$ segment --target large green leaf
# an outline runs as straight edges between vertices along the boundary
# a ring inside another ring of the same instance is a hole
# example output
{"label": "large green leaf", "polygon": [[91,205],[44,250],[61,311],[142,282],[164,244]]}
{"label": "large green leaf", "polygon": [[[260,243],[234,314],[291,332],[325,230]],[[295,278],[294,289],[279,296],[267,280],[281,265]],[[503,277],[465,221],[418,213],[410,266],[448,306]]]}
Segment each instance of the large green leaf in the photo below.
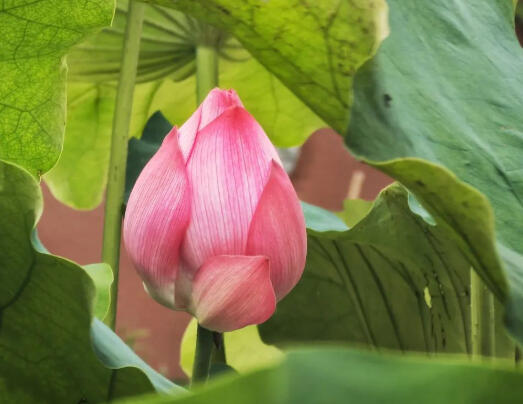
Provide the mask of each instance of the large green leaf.
{"label": "large green leaf", "polygon": [[[503,248],[521,256],[523,249],[523,169],[521,164],[523,152],[523,81],[519,73],[523,68],[523,54],[514,33],[514,18],[513,1],[497,0],[473,3],[462,1],[449,2],[444,0],[432,1],[420,8],[417,0],[390,0],[390,36],[383,43],[376,56],[361,68],[355,80],[353,109],[346,142],[355,154],[373,162],[377,167],[399,180],[414,193],[440,226],[446,227],[493,292],[504,302],[509,292],[496,249],[496,243],[502,244]],[[511,280],[523,277],[523,267],[514,260],[505,260],[505,267]],[[523,308],[511,312],[510,325],[523,324]],[[522,299],[523,288],[512,283],[511,291],[517,299]],[[517,335],[523,342],[523,332]]]}
{"label": "large green leaf", "polygon": [[[95,287],[94,310],[94,314],[99,318],[94,318],[91,324],[91,339],[93,348],[98,357],[107,368],[114,369],[118,369],[131,366],[136,367],[143,371],[147,376],[156,390],[160,392],[168,392],[172,393],[184,391],[183,389],[173,383],[153,369],[146,363],[124,342],[108,327],[99,319],[105,317],[110,301],[110,285],[113,280],[113,275],[109,266],[103,263],[86,265],[83,268],[90,277]],[[41,242],[38,236],[36,229],[31,232],[31,241],[36,251],[42,253],[51,254]]]}
{"label": "large green leaf", "polygon": [[106,182],[109,163],[112,122],[116,90],[115,84],[93,83],[69,83],[68,87],[67,118],[66,135],[64,140],[63,151],[55,167],[44,177],[52,192],[56,198],[62,201],[75,201],[74,206],[82,208],[91,208],[101,202]]}
{"label": "large green leaf", "polygon": [[[85,209],[93,208],[101,201],[106,181],[109,156],[109,148],[115,92],[115,80],[119,77],[120,59],[126,15],[126,1],[119,1],[116,15],[113,25],[72,50],[67,59],[70,65],[69,86],[68,122],[63,153],[57,165],[45,178],[54,195],[62,201],[74,207]],[[195,47],[201,41],[200,26],[192,19],[176,11],[156,6],[148,6],[146,10],[138,70],[138,83],[135,93],[130,135],[140,138],[147,119],[160,109],[170,122],[180,126],[196,108],[196,82],[193,74]],[[247,108],[263,126],[274,143],[280,146],[292,146],[302,143],[312,132],[324,124],[306,106],[230,37],[224,37],[220,43],[220,87],[235,88]]]}
{"label": "large green leaf", "polygon": [[[451,239],[438,227],[432,226],[410,211],[406,191],[398,185],[393,185],[382,192],[369,213],[348,231],[326,231],[325,224],[329,219],[322,215],[310,216],[310,207],[305,206],[308,231],[308,254],[304,276],[289,296],[279,303],[276,314],[260,327],[262,337],[266,342],[279,344],[310,341],[345,341],[374,347],[431,352],[470,352],[469,287],[470,265]],[[351,216],[350,204],[346,216]]]}
{"label": "large green leaf", "polygon": [[148,2],[175,8],[202,19],[234,35],[250,53],[333,128],[341,132],[345,130],[350,106],[352,81],[357,68],[371,56],[385,28],[382,21],[385,11],[385,2],[380,0],[324,0],[320,1],[302,0],[274,0],[263,2],[256,0],[148,0]]}
{"label": "large green leaf", "polygon": [[400,357],[355,351],[338,348],[321,348],[291,352],[280,365],[245,375],[224,378],[186,395],[175,398],[156,396],[148,396],[119,401],[126,404],[211,403],[260,403],[283,404],[314,404],[318,403],[341,404],[351,403],[366,404],[415,403],[437,404],[444,403],[476,404],[481,403],[512,403],[521,402],[523,395],[522,372],[509,367],[493,367],[455,360],[428,360],[417,357]]}
{"label": "large green leaf", "polygon": [[2,43],[0,50],[0,158],[14,162],[25,167],[33,174],[40,174],[49,170],[59,157],[62,147],[65,118],[65,78],[67,69],[63,57],[70,47],[84,39],[86,35],[110,23],[113,12],[113,0],[72,0],[68,1],[56,0],[26,1],[15,0],[3,3],[0,12],[0,36]]}
{"label": "large green leaf", "polygon": [[[41,213],[42,198],[38,184],[29,173],[13,165],[0,162],[0,238],[0,401],[8,403],[53,403],[104,402],[114,398],[143,393],[154,390],[146,375],[135,367],[128,367],[111,369],[104,367],[93,352],[90,335],[94,288],[91,280],[84,270],[68,260],[35,251],[31,241],[31,232]],[[113,355],[117,349],[113,347]],[[129,361],[129,357],[121,360]]]}
{"label": "large green leaf", "polygon": [[[83,266],[84,271],[88,274],[92,281],[95,289],[94,294],[93,313],[95,317],[103,321],[106,315],[110,305],[110,290],[114,279],[111,267],[105,263],[97,263]],[[31,242],[34,248],[37,252],[51,254],[42,243],[38,236],[36,228],[31,232]]]}
{"label": "large green leaf", "polygon": [[[308,231],[308,251],[306,267],[302,279],[288,297],[279,303],[275,315],[265,323],[259,326],[261,335],[265,342],[283,346],[304,342],[335,341],[346,342],[379,349],[384,348],[432,353],[470,353],[470,262],[455,242],[454,235],[444,227],[434,225],[434,219],[420,206],[416,206],[416,214],[411,210],[416,201],[404,188],[396,184],[383,190],[370,210],[359,201],[347,201],[343,215],[351,220],[353,226],[349,229],[332,213],[307,204],[303,205]],[[514,345],[501,323],[496,325],[496,346],[493,355],[514,359]],[[502,318],[502,311],[498,308],[498,319]]]}

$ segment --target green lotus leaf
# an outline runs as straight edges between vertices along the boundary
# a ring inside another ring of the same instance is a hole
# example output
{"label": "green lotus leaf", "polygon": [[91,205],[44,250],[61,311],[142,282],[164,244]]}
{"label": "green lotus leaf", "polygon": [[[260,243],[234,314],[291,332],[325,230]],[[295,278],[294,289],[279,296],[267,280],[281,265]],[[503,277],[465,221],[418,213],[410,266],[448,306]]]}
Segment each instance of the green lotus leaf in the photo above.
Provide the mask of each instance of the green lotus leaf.
{"label": "green lotus leaf", "polygon": [[111,23],[114,4],[111,0],[73,0],[67,1],[57,0],[25,1],[17,0],[2,3],[0,14],[0,29],[2,45],[0,51],[0,158],[21,165],[35,175],[39,175],[49,170],[56,162],[61,152],[65,125],[66,98],[65,93],[67,68],[63,57],[71,47],[80,42],[89,34]]}

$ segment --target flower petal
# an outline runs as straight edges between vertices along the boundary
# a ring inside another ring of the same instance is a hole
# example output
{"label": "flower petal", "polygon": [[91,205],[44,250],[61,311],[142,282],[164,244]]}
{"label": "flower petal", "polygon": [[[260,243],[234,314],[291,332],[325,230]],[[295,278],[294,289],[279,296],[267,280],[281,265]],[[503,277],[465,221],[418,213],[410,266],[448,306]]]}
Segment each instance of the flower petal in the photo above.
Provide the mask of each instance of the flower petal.
{"label": "flower petal", "polygon": [[209,257],[217,255],[244,255],[249,226],[267,178],[272,159],[278,159],[277,153],[260,126],[244,108],[236,107],[228,110],[202,130],[198,135],[190,158],[186,166],[192,189],[192,206],[191,221],[182,248],[183,259],[192,270],[196,271]]}
{"label": "flower petal", "polygon": [[302,275],[305,264],[307,245],[305,221],[298,198],[289,178],[281,166],[273,162],[271,168],[270,175],[259,202],[250,226],[246,250],[246,255],[263,255],[269,258],[271,265],[271,279],[278,302],[296,285]]}
{"label": "flower petal", "polygon": [[174,281],[177,272],[180,246],[190,219],[190,190],[184,161],[179,148],[177,131],[174,127],[164,140],[160,148],[145,167],[135,183],[128,202],[125,215],[123,232],[126,248],[140,275],[146,282],[149,289],[156,285],[160,285]]}
{"label": "flower petal", "polygon": [[220,332],[232,331],[253,324],[259,324],[267,320],[274,313],[276,302],[270,278],[269,260],[265,257],[259,256],[223,256],[211,257],[198,271],[193,281],[193,313],[204,328]]}
{"label": "flower petal", "polygon": [[223,90],[216,88],[210,91],[210,92],[202,103],[189,119],[184,123],[180,129],[180,145],[185,161],[189,158],[198,131],[202,129],[219,116],[227,109],[235,107],[244,107],[235,90]]}

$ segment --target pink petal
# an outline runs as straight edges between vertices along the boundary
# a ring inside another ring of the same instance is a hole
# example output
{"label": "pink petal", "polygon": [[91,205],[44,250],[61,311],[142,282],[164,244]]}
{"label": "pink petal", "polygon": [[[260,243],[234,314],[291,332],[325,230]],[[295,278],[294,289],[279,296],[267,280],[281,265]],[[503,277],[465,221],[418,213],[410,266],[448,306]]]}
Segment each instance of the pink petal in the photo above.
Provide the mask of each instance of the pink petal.
{"label": "pink petal", "polygon": [[229,109],[202,130],[198,135],[190,158],[186,166],[192,189],[192,208],[191,219],[182,248],[183,259],[192,270],[196,271],[208,258],[218,255],[244,255],[249,225],[266,182],[272,159],[278,159],[276,151],[259,125],[245,109],[237,107]]}
{"label": "pink petal", "polygon": [[232,331],[253,324],[259,324],[267,320],[274,313],[276,302],[270,278],[269,260],[265,257],[259,256],[224,256],[211,257],[199,270],[194,278],[193,289],[193,313],[204,328],[220,332]]}
{"label": "pink petal", "polygon": [[303,272],[306,256],[307,244],[305,223],[303,213],[298,198],[289,178],[281,166],[273,162],[269,178],[259,202],[250,227],[246,250],[246,255],[263,255],[269,258],[271,266],[271,279],[278,301],[282,299],[298,282]]}
{"label": "pink petal", "polygon": [[181,243],[190,219],[190,190],[183,158],[179,148],[177,131],[174,127],[164,140],[162,146],[147,164],[138,178],[131,193],[126,209],[123,232],[126,248],[139,273],[148,285],[148,289],[175,281],[179,260],[179,251]]}
{"label": "pink petal", "polygon": [[223,90],[216,88],[210,91],[210,92],[202,103],[189,119],[184,123],[180,129],[180,145],[185,161],[189,158],[197,133],[223,113],[227,109],[235,107],[243,107],[243,104],[234,90]]}

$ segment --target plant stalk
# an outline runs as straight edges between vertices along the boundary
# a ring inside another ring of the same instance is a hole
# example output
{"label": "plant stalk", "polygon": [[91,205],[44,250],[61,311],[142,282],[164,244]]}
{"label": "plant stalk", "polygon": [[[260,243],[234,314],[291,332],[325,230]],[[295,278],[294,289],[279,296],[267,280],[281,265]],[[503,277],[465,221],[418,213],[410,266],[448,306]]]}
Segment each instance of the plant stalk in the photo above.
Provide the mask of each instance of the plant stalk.
{"label": "plant stalk", "polygon": [[224,335],[221,333],[214,332],[213,334],[214,342],[214,348],[213,350],[211,362],[214,363],[221,363],[226,364],[226,357],[225,348]]}
{"label": "plant stalk", "polygon": [[196,81],[197,101],[199,105],[205,98],[209,92],[211,90],[218,85],[218,55],[215,46],[205,44],[196,46]]}
{"label": "plant stalk", "polygon": [[111,298],[109,310],[105,322],[114,329],[116,321],[120,247],[124,189],[125,181],[128,138],[139,52],[145,3],[132,0],[129,4],[128,17],[122,53],[121,69],[116,98],[111,144],[110,160],[106,195],[103,238],[102,260],[111,266],[113,272],[114,280],[111,289]]}
{"label": "plant stalk", "polygon": [[213,352],[214,342],[213,332],[203,327],[198,322],[197,331],[196,347],[191,384],[206,382],[209,376],[211,364],[211,360]]}
{"label": "plant stalk", "polygon": [[471,310],[470,314],[471,320],[471,335],[472,357],[478,359],[495,356],[495,311],[494,298],[492,294],[481,279],[472,268],[471,271]]}

